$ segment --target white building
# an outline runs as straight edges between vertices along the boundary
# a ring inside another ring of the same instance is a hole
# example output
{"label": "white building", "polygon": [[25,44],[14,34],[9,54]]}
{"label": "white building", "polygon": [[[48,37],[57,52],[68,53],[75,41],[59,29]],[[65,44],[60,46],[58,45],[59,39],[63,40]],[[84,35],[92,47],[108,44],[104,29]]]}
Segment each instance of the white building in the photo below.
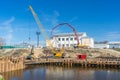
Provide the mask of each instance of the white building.
{"label": "white building", "polygon": [[120,48],[120,42],[109,42],[109,48]]}
{"label": "white building", "polygon": [[[53,45],[53,47],[59,47],[57,48],[66,47],[70,47],[76,45],[78,43],[76,39],[76,37],[74,33],[63,33],[61,34],[55,34],[52,38],[51,40],[50,38],[50,40]],[[80,33],[76,33],[78,34],[80,44],[85,45],[87,45],[92,48],[94,47],[94,42],[93,38],[87,37],[87,34],[84,32]],[[46,41],[46,46],[50,46],[49,45]]]}
{"label": "white building", "polygon": [[102,49],[107,48],[120,48],[120,42],[109,42],[107,43],[96,43],[94,44],[94,48],[98,48]]}
{"label": "white building", "polygon": [[100,44],[101,43],[97,44],[94,44],[94,48],[105,49],[105,48],[109,48],[109,44],[102,44],[104,43]]}

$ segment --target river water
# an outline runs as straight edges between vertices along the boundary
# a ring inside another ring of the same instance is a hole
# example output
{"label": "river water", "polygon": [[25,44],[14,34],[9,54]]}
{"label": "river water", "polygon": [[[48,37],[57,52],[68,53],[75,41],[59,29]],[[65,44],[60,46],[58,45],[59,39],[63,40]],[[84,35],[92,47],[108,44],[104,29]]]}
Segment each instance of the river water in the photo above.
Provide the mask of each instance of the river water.
{"label": "river water", "polygon": [[23,70],[19,70],[10,72],[7,72],[2,74],[5,80],[120,80],[120,70],[116,70],[104,69],[87,68],[73,67],[75,68],[71,67],[73,68],[64,67],[48,66],[30,66],[32,67]]}

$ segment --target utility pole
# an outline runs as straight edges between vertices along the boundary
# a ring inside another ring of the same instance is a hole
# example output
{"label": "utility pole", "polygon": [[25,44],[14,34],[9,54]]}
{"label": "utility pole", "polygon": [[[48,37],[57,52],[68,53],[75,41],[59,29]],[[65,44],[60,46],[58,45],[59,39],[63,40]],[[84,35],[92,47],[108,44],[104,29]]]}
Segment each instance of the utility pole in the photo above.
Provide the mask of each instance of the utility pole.
{"label": "utility pole", "polygon": [[40,32],[36,32],[37,38],[37,47],[39,47],[39,38]]}

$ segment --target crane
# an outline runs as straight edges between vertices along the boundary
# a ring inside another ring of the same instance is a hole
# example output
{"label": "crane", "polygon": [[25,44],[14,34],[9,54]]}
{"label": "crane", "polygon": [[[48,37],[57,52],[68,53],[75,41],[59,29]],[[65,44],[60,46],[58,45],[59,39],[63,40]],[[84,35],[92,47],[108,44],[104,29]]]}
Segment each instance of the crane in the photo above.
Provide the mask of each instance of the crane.
{"label": "crane", "polygon": [[38,16],[32,7],[33,6],[29,6],[29,10],[30,9],[35,20],[37,24],[38,25],[41,32],[46,40],[46,41],[50,47],[51,52],[53,53],[55,57],[63,57],[64,49],[65,48],[59,49],[61,50],[56,50],[53,46],[50,40],[45,31],[43,26],[38,17]]}
{"label": "crane", "polygon": [[61,23],[52,28],[51,34],[52,36],[53,31],[58,27],[63,26],[61,25],[66,25],[72,29],[76,37],[77,43],[77,45],[75,46],[73,46],[79,48],[77,47],[86,48],[89,46],[81,44],[80,45],[79,38],[79,37],[76,30],[73,26],[68,23]]}

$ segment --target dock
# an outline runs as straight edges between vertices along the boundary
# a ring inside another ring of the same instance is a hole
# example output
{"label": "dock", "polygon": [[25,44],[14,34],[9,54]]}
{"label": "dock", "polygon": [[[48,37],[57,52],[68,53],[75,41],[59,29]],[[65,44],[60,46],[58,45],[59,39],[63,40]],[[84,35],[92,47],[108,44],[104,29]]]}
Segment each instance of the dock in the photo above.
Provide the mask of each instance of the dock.
{"label": "dock", "polygon": [[107,68],[114,68],[119,69],[120,67],[120,62],[119,58],[113,59],[102,59],[98,58],[94,59],[88,59],[82,60],[69,58],[63,59],[54,59],[50,58],[52,59],[42,59],[28,60],[27,60],[23,63],[28,66],[29,65],[49,65],[64,66],[69,66],[73,67],[71,66],[75,67],[73,66],[87,67],[99,67],[104,68],[102,67]]}
{"label": "dock", "polygon": [[82,60],[75,58],[37,58],[30,60],[25,60],[27,59],[20,57],[22,58],[12,58],[8,57],[6,58],[0,58],[0,73],[11,71],[16,70],[23,69],[29,67],[31,65],[43,65],[47,66],[45,65],[50,66],[48,65],[55,66],[61,66],[65,67],[63,66],[73,67],[78,66],[78,67],[93,68],[109,68],[120,69],[120,60],[119,56],[118,58],[103,58],[87,59]]}

